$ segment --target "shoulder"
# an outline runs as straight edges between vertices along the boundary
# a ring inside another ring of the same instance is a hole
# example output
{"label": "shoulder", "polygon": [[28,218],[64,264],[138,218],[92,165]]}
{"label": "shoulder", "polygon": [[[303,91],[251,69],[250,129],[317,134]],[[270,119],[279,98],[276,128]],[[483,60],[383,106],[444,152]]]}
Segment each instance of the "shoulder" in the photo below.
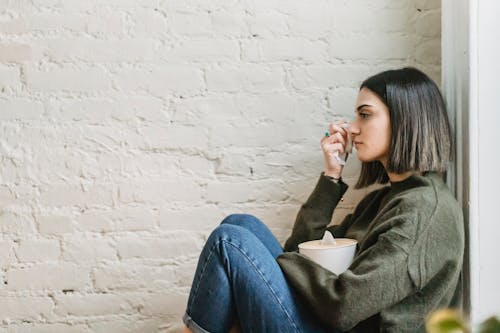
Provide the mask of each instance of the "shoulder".
{"label": "shoulder", "polygon": [[463,221],[461,208],[441,178],[435,174],[430,174],[423,176],[416,176],[403,183],[393,186],[381,205],[377,219],[381,232],[396,228],[400,234],[404,235],[407,240],[406,244],[409,250],[426,239],[432,241],[435,237],[446,238],[450,241],[461,242],[463,235]]}
{"label": "shoulder", "polygon": [[434,173],[430,173],[423,176],[415,176],[408,180],[403,184],[397,184],[394,189],[387,202],[386,209],[392,209],[397,208],[400,212],[409,211],[418,212],[418,215],[427,220],[432,218],[444,210],[450,216],[461,218],[461,209],[457,201],[452,194],[449,189],[440,176]]}

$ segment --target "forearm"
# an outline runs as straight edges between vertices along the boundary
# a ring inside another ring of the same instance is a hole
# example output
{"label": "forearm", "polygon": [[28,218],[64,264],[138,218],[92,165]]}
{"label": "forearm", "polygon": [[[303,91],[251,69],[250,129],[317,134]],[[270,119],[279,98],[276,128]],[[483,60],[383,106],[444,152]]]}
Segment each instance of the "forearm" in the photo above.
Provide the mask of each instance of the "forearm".
{"label": "forearm", "polygon": [[285,243],[285,251],[293,251],[297,250],[298,244],[305,241],[321,238],[328,224],[330,223],[334,209],[347,189],[347,185],[342,182],[335,183],[325,176],[321,175],[315,188],[306,202],[302,206],[297,216],[293,229],[292,234]]}

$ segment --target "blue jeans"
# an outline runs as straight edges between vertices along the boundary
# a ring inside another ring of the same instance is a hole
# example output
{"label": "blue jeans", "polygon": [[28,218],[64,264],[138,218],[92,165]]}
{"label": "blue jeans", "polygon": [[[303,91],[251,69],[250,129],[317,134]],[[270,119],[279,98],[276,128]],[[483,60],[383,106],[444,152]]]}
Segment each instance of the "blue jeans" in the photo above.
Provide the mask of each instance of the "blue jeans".
{"label": "blue jeans", "polygon": [[212,232],[205,245],[200,256],[184,317],[184,323],[194,332],[227,332],[233,325],[238,324],[243,332],[326,332],[305,306],[299,301],[289,285],[275,258],[284,251],[280,244],[265,225],[255,217],[248,215],[235,214],[229,216]]}

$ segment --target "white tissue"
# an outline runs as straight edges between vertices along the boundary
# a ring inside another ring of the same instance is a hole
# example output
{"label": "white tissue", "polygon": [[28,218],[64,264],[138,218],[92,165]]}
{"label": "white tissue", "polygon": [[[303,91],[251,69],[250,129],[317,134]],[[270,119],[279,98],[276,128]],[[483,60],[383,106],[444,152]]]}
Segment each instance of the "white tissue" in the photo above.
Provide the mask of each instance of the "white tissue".
{"label": "white tissue", "polygon": [[[345,151],[341,156],[338,151],[333,152],[334,156],[339,163],[341,165],[345,165],[348,154],[352,152],[353,145],[352,144],[352,139],[350,135],[347,135],[347,139],[345,147]],[[345,123],[341,125],[341,127],[347,130],[350,126],[348,123]]]}
{"label": "white tissue", "polygon": [[320,242],[321,245],[335,245],[336,243],[336,241],[333,235],[329,231],[325,231],[324,235]]}

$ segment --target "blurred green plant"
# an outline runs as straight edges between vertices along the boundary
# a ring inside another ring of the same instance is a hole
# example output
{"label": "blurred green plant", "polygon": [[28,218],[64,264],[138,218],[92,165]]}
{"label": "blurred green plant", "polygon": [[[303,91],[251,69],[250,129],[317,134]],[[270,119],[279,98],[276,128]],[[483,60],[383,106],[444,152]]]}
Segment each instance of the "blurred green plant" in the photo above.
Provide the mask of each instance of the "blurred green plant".
{"label": "blurred green plant", "polygon": [[457,311],[449,309],[442,309],[431,314],[426,322],[426,329],[427,333],[469,333],[473,332],[484,333],[500,333],[500,321],[495,317],[491,317],[481,323],[477,331],[471,329],[462,315]]}

